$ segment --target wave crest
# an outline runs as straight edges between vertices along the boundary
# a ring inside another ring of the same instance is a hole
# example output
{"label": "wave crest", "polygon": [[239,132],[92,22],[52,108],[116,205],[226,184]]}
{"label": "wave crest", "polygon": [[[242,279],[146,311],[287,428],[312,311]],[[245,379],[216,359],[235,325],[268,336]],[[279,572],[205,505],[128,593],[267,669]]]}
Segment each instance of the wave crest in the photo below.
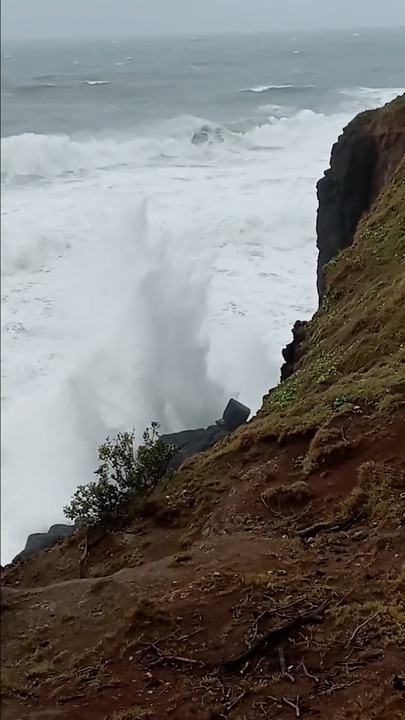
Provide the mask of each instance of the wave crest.
{"label": "wave crest", "polygon": [[314,85],[304,85],[282,84],[272,84],[274,85],[260,86],[256,86],[240,90],[239,93],[252,93],[261,94],[273,91],[303,91],[314,88]]}

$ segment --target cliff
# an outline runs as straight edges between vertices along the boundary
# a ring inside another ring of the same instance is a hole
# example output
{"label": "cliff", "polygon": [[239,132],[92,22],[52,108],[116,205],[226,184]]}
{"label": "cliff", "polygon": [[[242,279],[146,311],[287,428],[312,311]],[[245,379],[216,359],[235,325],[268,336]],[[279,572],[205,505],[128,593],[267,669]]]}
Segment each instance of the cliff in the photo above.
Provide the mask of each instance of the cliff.
{"label": "cliff", "polygon": [[[382,189],[394,174],[405,154],[405,94],[380,109],[361,113],[352,120],[332,148],[330,166],[317,184],[318,209],[316,225],[318,254],[317,271],[317,286],[320,302],[325,288],[325,274],[328,264],[332,262],[340,252],[352,244],[359,222],[369,211]],[[282,351],[284,363],[281,369],[281,381],[288,379],[298,366],[301,357],[305,334],[306,322],[297,321],[292,330],[293,339]]]}
{"label": "cliff", "polygon": [[383,187],[396,170],[405,153],[405,96],[401,96],[393,102],[377,111],[367,111],[357,116],[345,129],[332,150],[329,168],[317,186],[319,205],[317,217],[318,273],[318,294],[322,294],[324,282],[324,267],[342,250],[351,244],[359,221],[370,208]]}
{"label": "cliff", "polygon": [[[296,327],[300,347],[294,373],[265,396],[259,416],[208,451],[188,461],[146,503],[134,505],[132,521],[120,531],[95,535],[76,534],[48,551],[2,571],[2,711],[4,720],[58,718],[68,720],[200,719],[277,717],[337,720],[398,720],[403,717],[403,661],[405,645],[405,445],[405,160],[398,161],[403,136],[395,146],[390,132],[403,116],[404,99],[357,119],[359,150],[353,135],[349,155],[363,157],[363,133],[389,137],[389,158],[378,159],[380,190],[374,200],[368,195],[368,210],[357,222],[352,240],[325,268],[320,308],[304,328]],[[369,187],[369,172],[350,187]],[[349,205],[359,207],[350,194]],[[323,215],[321,190],[319,217]]]}

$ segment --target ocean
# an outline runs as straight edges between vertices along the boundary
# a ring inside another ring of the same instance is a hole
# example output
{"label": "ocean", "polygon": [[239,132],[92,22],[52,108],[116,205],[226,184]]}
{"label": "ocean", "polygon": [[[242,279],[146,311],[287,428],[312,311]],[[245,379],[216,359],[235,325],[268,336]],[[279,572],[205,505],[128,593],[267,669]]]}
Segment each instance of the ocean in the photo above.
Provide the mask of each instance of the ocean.
{"label": "ocean", "polygon": [[331,147],[348,121],[359,111],[380,105],[404,91],[405,29],[398,30],[307,34],[25,43],[2,42],[2,109],[1,172],[2,192],[2,420],[1,457],[2,564],[23,548],[28,533],[47,530],[52,523],[63,521],[63,507],[78,484],[87,483],[96,466],[98,444],[109,434],[134,427],[140,435],[152,419],[160,422],[163,432],[205,426],[220,418],[229,396],[237,397],[255,412],[264,393],[278,381],[282,347],[289,339],[294,320],[308,318],[316,308],[315,186],[328,164]]}

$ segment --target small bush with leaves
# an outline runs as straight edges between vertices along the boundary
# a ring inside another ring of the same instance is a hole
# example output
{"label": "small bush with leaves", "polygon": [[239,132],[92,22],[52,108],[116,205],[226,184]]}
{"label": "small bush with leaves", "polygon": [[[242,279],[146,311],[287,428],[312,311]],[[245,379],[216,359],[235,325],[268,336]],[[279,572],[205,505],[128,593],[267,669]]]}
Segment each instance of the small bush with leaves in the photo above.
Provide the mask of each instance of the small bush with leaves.
{"label": "small bush with leaves", "polygon": [[69,505],[64,508],[65,516],[72,521],[78,520],[88,525],[115,525],[127,502],[133,496],[150,494],[165,474],[170,461],[178,451],[176,447],[165,444],[159,438],[159,423],[152,422],[143,434],[143,443],[134,451],[135,432],[118,433],[117,437],[112,439],[108,437],[98,450],[100,464],[95,473],[99,479],[78,487]]}

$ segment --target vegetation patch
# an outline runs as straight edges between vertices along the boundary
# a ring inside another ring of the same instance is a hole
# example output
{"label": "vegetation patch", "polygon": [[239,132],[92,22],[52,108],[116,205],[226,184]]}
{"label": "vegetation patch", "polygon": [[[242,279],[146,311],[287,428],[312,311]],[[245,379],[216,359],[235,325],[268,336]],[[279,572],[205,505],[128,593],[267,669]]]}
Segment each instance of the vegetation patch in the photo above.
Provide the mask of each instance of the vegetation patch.
{"label": "vegetation patch", "polygon": [[358,472],[359,482],[342,505],[342,515],[356,515],[361,513],[371,521],[377,523],[380,528],[386,528],[399,527],[405,523],[405,513],[404,504],[401,500],[401,494],[405,488],[405,477],[404,473],[394,469],[387,464],[368,461],[361,465]]}
{"label": "vegetation patch", "polygon": [[168,464],[178,451],[175,447],[167,445],[159,439],[159,424],[154,422],[143,433],[143,444],[135,448],[135,431],[119,433],[115,439],[108,438],[98,449],[100,464],[95,473],[98,479],[78,487],[69,505],[64,508],[65,516],[72,521],[79,521],[88,526],[100,525],[106,527],[114,527],[128,517],[126,510],[129,502],[134,498],[145,498],[152,492],[165,475]]}
{"label": "vegetation patch", "polygon": [[321,426],[311,441],[307,454],[304,459],[302,466],[305,475],[309,475],[319,468],[345,458],[348,454],[353,445],[346,437],[343,430],[335,427],[325,426]]}
{"label": "vegetation patch", "polygon": [[280,507],[287,507],[303,505],[313,499],[314,494],[305,481],[298,481],[288,485],[281,485],[267,489],[262,495],[265,500],[273,505],[277,505]]}

